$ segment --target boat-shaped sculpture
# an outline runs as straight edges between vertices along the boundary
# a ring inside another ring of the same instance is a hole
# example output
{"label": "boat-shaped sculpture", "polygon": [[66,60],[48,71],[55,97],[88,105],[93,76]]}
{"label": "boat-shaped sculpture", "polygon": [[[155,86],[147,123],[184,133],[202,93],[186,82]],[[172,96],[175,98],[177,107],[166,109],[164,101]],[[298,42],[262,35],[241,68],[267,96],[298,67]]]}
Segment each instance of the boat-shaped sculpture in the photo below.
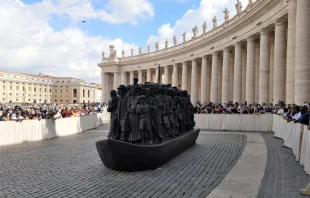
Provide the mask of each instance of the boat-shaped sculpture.
{"label": "boat-shaped sculpture", "polygon": [[110,92],[111,98],[108,105],[107,111],[111,113],[108,139],[96,142],[97,150],[102,161],[105,166],[112,169],[122,171],[139,171],[151,169],[155,169],[159,167],[184,151],[194,144],[199,134],[199,129],[194,130],[195,125],[193,107],[190,98],[186,90],[181,90],[176,87],[171,87],[171,85],[163,85],[151,83],[138,84],[138,78],[133,78],[134,84],[129,86],[121,85],[118,87],[118,91],[114,90]]}
{"label": "boat-shaped sculpture", "polygon": [[194,144],[199,134],[200,130],[201,129],[197,129],[170,140],[164,142],[160,144],[146,145],[141,145],[133,144],[113,139],[109,139],[103,140],[96,142],[97,150],[101,159],[103,163],[106,167],[114,170],[125,171],[140,171],[144,170],[155,169],[161,166],[178,155],[183,152]]}

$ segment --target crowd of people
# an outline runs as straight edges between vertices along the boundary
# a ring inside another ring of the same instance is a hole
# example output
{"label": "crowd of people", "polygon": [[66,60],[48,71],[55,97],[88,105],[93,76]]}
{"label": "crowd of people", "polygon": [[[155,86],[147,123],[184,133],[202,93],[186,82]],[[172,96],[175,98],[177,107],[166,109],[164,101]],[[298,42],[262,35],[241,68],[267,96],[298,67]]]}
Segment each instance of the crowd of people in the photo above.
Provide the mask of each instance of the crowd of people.
{"label": "crowd of people", "polygon": [[137,144],[146,144],[159,143],[165,140],[170,139],[192,130],[195,125],[193,107],[188,94],[186,90],[180,90],[176,87],[171,87],[171,85],[162,85],[151,83],[138,84],[138,78],[133,78],[134,83],[128,86],[122,85],[119,86],[117,91],[113,90],[110,92],[111,98],[108,105],[108,112],[111,112],[110,127],[108,138],[110,138]]}
{"label": "crowd of people", "polygon": [[86,115],[90,115],[106,111],[107,107],[104,103],[97,103],[67,104],[45,103],[0,103],[0,121],[16,121],[31,120],[52,119],[57,120],[55,119],[74,117],[78,117]]}
{"label": "crowd of people", "polygon": [[253,114],[258,115],[267,113],[280,115],[288,122],[298,122],[302,124],[309,125],[310,113],[310,104],[306,100],[303,105],[299,106],[295,104],[289,104],[285,105],[283,101],[279,101],[278,103],[274,105],[270,104],[268,105],[264,103],[262,104],[247,104],[231,103],[215,104],[211,102],[206,104],[206,102],[202,103],[199,100],[195,106],[194,104],[195,113],[200,114]]}

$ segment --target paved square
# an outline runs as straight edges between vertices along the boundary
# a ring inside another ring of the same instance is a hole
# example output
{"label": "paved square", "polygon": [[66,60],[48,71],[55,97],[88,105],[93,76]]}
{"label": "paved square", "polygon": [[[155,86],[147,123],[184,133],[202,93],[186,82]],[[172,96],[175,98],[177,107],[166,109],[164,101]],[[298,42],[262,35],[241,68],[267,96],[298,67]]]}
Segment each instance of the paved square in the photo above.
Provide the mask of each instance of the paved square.
{"label": "paved square", "polygon": [[107,133],[83,133],[85,134],[76,135],[49,140],[29,143],[11,146],[6,146],[0,147],[0,152],[1,156],[0,161],[1,166],[0,173],[0,197],[112,197],[205,197],[211,192],[228,173],[240,157],[245,146],[246,140],[246,135],[218,134],[200,134],[195,145],[160,168],[148,171],[128,173],[115,171],[105,168],[100,160],[95,147],[95,142],[104,138]]}

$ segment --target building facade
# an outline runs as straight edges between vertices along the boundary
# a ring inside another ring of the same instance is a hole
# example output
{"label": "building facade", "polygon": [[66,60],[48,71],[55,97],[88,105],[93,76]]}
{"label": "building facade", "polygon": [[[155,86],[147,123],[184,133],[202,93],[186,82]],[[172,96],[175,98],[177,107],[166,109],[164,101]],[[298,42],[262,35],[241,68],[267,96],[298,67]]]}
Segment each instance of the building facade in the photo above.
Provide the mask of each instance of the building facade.
{"label": "building facade", "polygon": [[68,77],[55,77],[41,74],[37,75],[0,71],[0,102],[7,103],[7,102],[22,103],[31,103],[35,102],[40,103],[77,103],[100,102],[97,96],[98,90],[99,90],[97,85],[93,83],[87,83],[80,79]]}
{"label": "building facade", "polygon": [[131,84],[132,77],[138,77],[140,82],[157,82],[157,77],[159,70],[162,75],[162,83],[172,85],[188,91],[191,95],[192,104],[201,101],[220,103],[226,103],[230,101],[241,103],[276,103],[280,100],[288,104],[302,104],[310,99],[310,13],[310,0],[258,0],[254,1],[250,0],[248,6],[243,9],[239,0],[235,6],[237,14],[230,19],[227,9],[224,16],[225,22],[218,26],[214,16],[212,29],[207,32],[205,23],[202,27],[202,34],[198,35],[197,26],[193,30],[194,36],[188,41],[184,35],[183,42],[177,44],[175,38],[173,46],[168,47],[167,42],[164,49],[158,49],[158,43],[156,47],[156,51],[143,53],[139,49],[139,54],[126,57],[116,57],[114,46],[110,45],[110,57],[105,58],[103,53],[102,62],[97,65],[102,69],[102,100],[106,102],[109,98],[109,90],[116,89],[119,84]]}

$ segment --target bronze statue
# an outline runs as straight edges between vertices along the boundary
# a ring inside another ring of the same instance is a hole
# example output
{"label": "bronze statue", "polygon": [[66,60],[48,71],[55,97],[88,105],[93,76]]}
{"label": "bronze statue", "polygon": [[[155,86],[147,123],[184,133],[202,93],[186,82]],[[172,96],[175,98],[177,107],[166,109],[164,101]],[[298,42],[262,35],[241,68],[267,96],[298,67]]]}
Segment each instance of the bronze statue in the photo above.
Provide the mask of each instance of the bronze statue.
{"label": "bronze statue", "polygon": [[135,144],[157,144],[176,137],[187,132],[192,131],[195,125],[194,116],[194,108],[190,101],[190,96],[186,90],[181,90],[176,87],[171,87],[171,84],[163,85],[147,82],[144,84],[138,84],[139,80],[138,78],[133,78],[133,84],[128,86],[120,85],[117,92],[113,89],[110,93],[111,97],[108,107],[108,111],[111,112],[110,128],[108,136],[109,139],[114,139],[132,143]]}

